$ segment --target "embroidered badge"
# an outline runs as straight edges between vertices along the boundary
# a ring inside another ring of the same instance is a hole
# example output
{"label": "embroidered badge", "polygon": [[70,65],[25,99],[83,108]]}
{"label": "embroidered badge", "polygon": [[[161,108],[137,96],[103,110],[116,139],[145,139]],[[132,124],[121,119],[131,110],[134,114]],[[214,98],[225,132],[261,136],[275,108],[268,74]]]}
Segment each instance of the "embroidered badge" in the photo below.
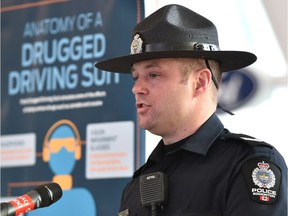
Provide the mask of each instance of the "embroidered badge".
{"label": "embroidered badge", "polygon": [[270,167],[268,163],[266,163],[263,161],[264,162],[260,162],[256,165],[259,166],[253,170],[252,175],[253,180],[254,184],[260,187],[261,188],[266,188],[271,189],[269,188],[274,187],[276,178],[272,170],[268,168]]}
{"label": "embroidered badge", "polygon": [[248,162],[243,166],[243,170],[251,197],[255,201],[260,203],[271,204],[275,202],[278,195],[280,185],[281,175],[281,170],[274,163],[263,160],[255,159]]}
{"label": "embroidered badge", "polygon": [[130,54],[137,54],[142,52],[142,47],[143,41],[140,36],[139,34],[135,34],[134,38],[131,44],[130,50]]}

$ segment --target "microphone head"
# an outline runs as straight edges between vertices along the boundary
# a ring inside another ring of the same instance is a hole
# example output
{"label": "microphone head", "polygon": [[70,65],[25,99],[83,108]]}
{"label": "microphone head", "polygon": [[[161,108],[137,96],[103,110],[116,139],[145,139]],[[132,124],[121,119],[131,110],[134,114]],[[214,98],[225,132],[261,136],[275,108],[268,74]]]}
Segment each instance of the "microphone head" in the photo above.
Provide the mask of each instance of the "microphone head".
{"label": "microphone head", "polygon": [[164,205],[167,201],[168,197],[168,178],[166,174],[161,172],[155,172],[150,174],[142,175],[140,178],[140,192],[142,205],[145,207],[148,207],[160,205],[160,206]]}
{"label": "microphone head", "polygon": [[41,202],[39,207],[46,207],[56,202],[61,198],[63,193],[62,194],[62,189],[59,184],[55,183],[49,183],[42,185],[37,187],[37,188],[34,190],[38,192],[41,198]]}

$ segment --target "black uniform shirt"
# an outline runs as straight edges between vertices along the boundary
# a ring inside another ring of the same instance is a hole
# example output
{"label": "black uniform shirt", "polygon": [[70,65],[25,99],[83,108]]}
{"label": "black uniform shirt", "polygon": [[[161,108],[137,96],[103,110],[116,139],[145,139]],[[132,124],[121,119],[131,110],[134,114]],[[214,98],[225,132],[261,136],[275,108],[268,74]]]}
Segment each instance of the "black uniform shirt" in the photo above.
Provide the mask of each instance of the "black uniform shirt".
{"label": "black uniform shirt", "polygon": [[158,215],[173,216],[287,216],[287,167],[284,160],[274,147],[252,137],[241,134],[234,134],[225,129],[215,113],[201,126],[197,132],[175,144],[172,144],[171,149],[165,150],[162,140],[157,146],[151,154],[146,163],[138,170],[134,174],[133,178],[123,192],[120,210],[120,215],[147,216],[151,216],[151,209],[142,207],[140,192],[139,179],[141,175],[159,171],[165,173],[168,177],[168,201],[164,207],[158,210]]}

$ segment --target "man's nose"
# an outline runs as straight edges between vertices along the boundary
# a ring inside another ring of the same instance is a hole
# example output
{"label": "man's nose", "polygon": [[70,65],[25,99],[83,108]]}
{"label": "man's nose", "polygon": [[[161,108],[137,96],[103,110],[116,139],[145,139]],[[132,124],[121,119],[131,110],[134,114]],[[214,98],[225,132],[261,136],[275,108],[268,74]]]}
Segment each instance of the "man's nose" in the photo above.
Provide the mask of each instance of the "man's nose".
{"label": "man's nose", "polygon": [[136,78],[138,79],[136,80],[132,89],[133,94],[137,95],[138,94],[148,94],[147,84],[146,86],[144,79],[140,78]]}

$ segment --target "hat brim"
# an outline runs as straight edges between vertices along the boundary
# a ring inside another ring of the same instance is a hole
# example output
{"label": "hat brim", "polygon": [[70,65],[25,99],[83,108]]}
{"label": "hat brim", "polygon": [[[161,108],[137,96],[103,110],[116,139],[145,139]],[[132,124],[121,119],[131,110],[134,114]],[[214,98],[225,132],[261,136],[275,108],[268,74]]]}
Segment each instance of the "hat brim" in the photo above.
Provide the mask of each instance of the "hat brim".
{"label": "hat brim", "polygon": [[222,72],[225,72],[240,69],[248,66],[255,62],[257,58],[253,53],[241,51],[194,51],[183,50],[179,51],[167,51],[147,52],[118,57],[107,60],[102,61],[95,64],[95,67],[106,71],[122,73],[131,73],[131,68],[134,63],[147,60],[163,58],[206,58],[211,60],[215,60],[220,62]]}

